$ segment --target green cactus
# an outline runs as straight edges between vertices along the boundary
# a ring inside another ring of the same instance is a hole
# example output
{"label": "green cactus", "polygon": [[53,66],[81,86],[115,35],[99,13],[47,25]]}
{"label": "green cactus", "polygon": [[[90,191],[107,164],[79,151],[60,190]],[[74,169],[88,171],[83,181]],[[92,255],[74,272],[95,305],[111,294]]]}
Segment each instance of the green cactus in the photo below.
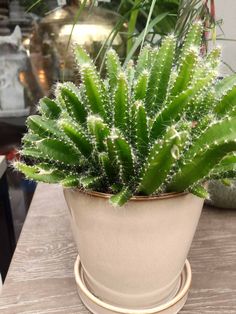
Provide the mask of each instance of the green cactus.
{"label": "green cactus", "polygon": [[132,196],[188,191],[200,197],[208,197],[204,185],[205,181],[214,178],[236,179],[236,95],[236,76],[232,75],[218,82],[217,71],[220,58],[220,49],[216,48],[207,56],[201,56],[200,47],[202,28],[201,23],[196,23],[190,29],[186,37],[181,54],[176,47],[176,41],[173,35],[167,37],[159,50],[155,48],[144,47],[141,51],[136,65],[132,61],[123,68],[114,50],[108,52],[106,61],[107,75],[104,79],[100,76],[93,62],[81,47],[75,48],[75,57],[81,77],[81,83],[78,87],[69,82],[57,85],[54,101],[43,97],[38,106],[39,115],[29,117],[27,121],[28,133],[23,137],[20,161],[15,162],[15,167],[24,173],[29,179],[51,183],[59,183],[66,188],[84,188],[112,194],[110,200],[113,205],[120,206],[127,202]]}

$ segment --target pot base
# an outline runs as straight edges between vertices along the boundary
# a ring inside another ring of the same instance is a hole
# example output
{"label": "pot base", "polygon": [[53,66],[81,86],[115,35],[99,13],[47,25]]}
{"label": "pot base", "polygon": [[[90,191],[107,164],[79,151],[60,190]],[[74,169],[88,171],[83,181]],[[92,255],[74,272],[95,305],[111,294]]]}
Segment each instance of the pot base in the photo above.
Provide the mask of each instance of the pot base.
{"label": "pot base", "polygon": [[84,304],[92,313],[97,314],[177,314],[182,308],[186,302],[191,282],[191,276],[192,278],[190,263],[186,260],[184,268],[180,276],[180,287],[176,295],[167,302],[152,308],[144,309],[127,309],[109,304],[101,300],[91,293],[86,286],[83,275],[83,269],[78,254],[74,267],[74,272],[77,285],[78,292],[81,299]]}

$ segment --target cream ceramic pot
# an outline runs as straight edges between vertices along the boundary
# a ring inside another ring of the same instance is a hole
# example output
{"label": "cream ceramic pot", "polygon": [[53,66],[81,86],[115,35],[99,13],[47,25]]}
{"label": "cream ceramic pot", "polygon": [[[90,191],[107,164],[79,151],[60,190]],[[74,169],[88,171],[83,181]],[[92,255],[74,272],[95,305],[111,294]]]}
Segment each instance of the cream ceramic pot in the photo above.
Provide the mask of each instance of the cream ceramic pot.
{"label": "cream ceramic pot", "polygon": [[66,189],[64,193],[70,212],[73,233],[78,249],[84,274],[86,285],[93,294],[103,301],[113,305],[133,309],[151,308],[172,298],[178,290],[180,277],[199,219],[202,210],[203,200],[191,194],[169,194],[158,197],[133,197],[124,207],[113,207],[108,200],[108,195],[100,193],[86,193],[78,190]]}

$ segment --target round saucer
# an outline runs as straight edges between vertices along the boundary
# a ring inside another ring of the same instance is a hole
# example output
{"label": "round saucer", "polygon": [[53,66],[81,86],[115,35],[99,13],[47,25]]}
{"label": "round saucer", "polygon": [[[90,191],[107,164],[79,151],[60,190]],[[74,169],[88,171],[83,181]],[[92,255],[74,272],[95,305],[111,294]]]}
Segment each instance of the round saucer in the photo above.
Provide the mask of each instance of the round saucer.
{"label": "round saucer", "polygon": [[101,300],[91,293],[86,286],[84,281],[83,274],[83,269],[78,254],[74,267],[74,272],[77,285],[78,292],[81,299],[84,304],[92,313],[97,314],[177,314],[182,308],[186,302],[191,282],[192,277],[190,263],[186,260],[183,271],[180,276],[181,278],[181,282],[179,290],[173,298],[167,302],[152,308],[144,309],[128,309],[120,307],[115,306],[107,303]]}

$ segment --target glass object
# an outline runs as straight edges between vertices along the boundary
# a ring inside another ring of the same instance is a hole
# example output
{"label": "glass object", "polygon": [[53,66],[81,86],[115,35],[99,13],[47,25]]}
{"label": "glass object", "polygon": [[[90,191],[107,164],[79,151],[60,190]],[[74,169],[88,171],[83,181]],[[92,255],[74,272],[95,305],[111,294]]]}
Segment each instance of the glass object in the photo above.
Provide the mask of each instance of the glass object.
{"label": "glass object", "polygon": [[[90,8],[88,7],[84,8],[76,23],[75,20],[80,6],[73,4],[60,7],[52,11],[45,17],[41,21],[38,27],[34,31],[30,44],[30,53],[32,62],[40,75],[39,80],[45,94],[49,94],[50,88],[55,81],[62,81],[67,80],[77,82],[78,76],[74,69],[74,64],[73,47],[78,44],[84,47],[91,56],[95,58],[102,45],[109,35],[118,20],[118,15],[109,10],[97,7]],[[123,37],[118,33],[113,43],[113,48],[122,56],[125,52],[125,47]],[[103,58],[102,53],[97,61],[98,66]]]}

